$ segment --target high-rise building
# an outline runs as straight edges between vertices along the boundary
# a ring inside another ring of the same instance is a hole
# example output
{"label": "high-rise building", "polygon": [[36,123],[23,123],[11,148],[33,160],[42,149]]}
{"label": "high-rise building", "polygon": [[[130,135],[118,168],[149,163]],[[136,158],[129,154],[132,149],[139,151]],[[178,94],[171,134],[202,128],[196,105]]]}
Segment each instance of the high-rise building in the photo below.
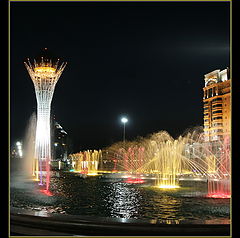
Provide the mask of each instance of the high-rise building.
{"label": "high-rise building", "polygon": [[54,125],[54,139],[53,137],[54,148],[53,153],[54,151],[54,160],[61,161],[66,161],[67,159],[67,147],[68,149],[67,142],[67,133],[58,122],[55,122]]}
{"label": "high-rise building", "polygon": [[204,116],[204,137],[206,142],[213,142],[221,140],[226,136],[230,136],[231,130],[231,92],[230,75],[229,68],[220,71],[219,69],[211,72],[205,75],[205,86],[203,89],[204,94],[203,98]]}

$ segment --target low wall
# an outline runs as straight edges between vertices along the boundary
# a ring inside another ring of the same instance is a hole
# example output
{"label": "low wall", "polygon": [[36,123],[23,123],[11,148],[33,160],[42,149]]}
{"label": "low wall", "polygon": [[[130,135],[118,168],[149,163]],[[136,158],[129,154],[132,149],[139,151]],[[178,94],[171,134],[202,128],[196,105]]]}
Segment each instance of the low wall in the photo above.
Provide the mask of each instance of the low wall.
{"label": "low wall", "polygon": [[10,217],[11,235],[45,235],[49,236],[53,235],[73,236],[71,235],[86,236],[162,236],[167,235],[184,236],[188,235],[195,236],[226,236],[230,235],[230,224],[204,224],[204,221],[186,221],[179,224],[165,224],[156,220],[142,220],[118,218],[104,218],[85,216],[81,216],[57,214],[53,214],[43,213],[36,211],[15,208],[11,208]]}

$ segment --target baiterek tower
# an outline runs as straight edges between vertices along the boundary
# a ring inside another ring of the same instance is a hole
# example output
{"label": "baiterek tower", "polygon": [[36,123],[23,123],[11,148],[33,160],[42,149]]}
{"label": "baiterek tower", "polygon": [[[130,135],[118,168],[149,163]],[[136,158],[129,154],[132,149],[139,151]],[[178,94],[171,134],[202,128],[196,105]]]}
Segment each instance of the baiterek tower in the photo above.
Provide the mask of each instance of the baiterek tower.
{"label": "baiterek tower", "polygon": [[46,184],[47,191],[49,187],[50,173],[51,149],[51,142],[50,119],[51,103],[55,87],[66,65],[65,61],[60,64],[59,59],[55,60],[47,55],[47,49],[45,48],[40,58],[34,59],[32,64],[29,60],[24,63],[33,82],[35,90],[37,102],[37,123],[36,127],[35,150],[35,156],[33,164],[33,173],[40,181],[40,185]]}

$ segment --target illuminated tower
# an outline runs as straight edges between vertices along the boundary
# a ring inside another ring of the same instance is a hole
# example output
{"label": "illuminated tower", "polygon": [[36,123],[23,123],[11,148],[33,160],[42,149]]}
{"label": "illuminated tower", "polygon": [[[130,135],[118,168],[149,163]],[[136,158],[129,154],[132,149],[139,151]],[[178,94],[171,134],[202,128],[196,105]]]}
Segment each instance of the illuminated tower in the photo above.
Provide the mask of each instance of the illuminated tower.
{"label": "illuminated tower", "polygon": [[[50,174],[49,167],[50,167],[51,155],[50,127],[50,117],[51,103],[54,91],[56,84],[64,69],[66,65],[65,61],[59,65],[59,59],[55,60],[47,56],[43,56],[38,59],[34,60],[32,64],[29,60],[24,63],[33,82],[35,89],[36,96],[37,102],[37,124],[36,128],[35,151],[35,161],[33,167],[33,171],[37,178],[40,177],[40,185],[44,184],[43,183],[43,176],[47,178],[45,181],[47,190],[48,190]],[[46,47],[44,53],[46,55]]]}

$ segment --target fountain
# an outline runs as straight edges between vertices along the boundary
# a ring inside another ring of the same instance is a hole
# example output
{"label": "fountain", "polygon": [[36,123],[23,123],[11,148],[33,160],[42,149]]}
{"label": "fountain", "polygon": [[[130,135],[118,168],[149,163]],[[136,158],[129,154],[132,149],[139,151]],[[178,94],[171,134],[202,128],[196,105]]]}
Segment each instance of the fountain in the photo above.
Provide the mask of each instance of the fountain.
{"label": "fountain", "polygon": [[27,188],[32,188],[33,179],[32,181],[32,179],[34,175],[33,173],[34,151],[35,145],[34,147],[35,138],[36,116],[34,112],[30,117],[26,126],[24,138],[22,145],[23,145],[23,153],[21,158],[16,158],[12,157],[10,158],[11,176],[11,182],[10,180],[11,187],[20,188],[29,187]]}
{"label": "fountain", "polygon": [[72,161],[73,168],[75,172],[79,172],[83,174],[90,175],[96,175],[98,174],[98,170],[99,162],[102,156],[102,154],[101,150],[97,151],[98,150],[88,150],[86,151],[85,151],[70,155],[70,157]]}
{"label": "fountain", "polygon": [[[22,171],[24,171],[25,176],[30,178],[33,176],[35,176],[34,165],[34,158],[35,140],[35,132],[36,124],[36,113],[33,113],[30,118],[28,123],[24,140],[23,144],[24,158],[22,162]],[[38,179],[36,176],[36,180]]]}
{"label": "fountain", "polygon": [[[21,191],[15,186],[11,187],[11,201],[14,207],[40,209],[34,216],[38,216],[39,212],[53,213],[65,213],[69,215],[81,215],[80,221],[84,215],[96,217],[104,217],[108,219],[115,217],[119,220],[131,218],[140,220],[146,218],[163,223],[169,220],[171,224],[185,223],[191,228],[191,220],[207,228],[203,225],[218,223],[229,224],[229,204],[230,192],[229,187],[230,181],[229,160],[229,138],[225,138],[224,142],[213,148],[204,142],[202,134],[197,132],[188,133],[175,139],[170,136],[165,130],[144,138],[124,143],[120,142],[102,150],[88,150],[69,155],[72,167],[71,171],[76,175],[62,170],[62,176],[51,178],[51,190],[55,194],[46,189],[38,190],[32,180],[31,187],[24,186]],[[221,199],[216,202],[216,198]]]}
{"label": "fountain", "polygon": [[214,164],[214,168],[211,172],[211,176],[209,176],[208,183],[208,195],[206,196],[213,198],[229,198],[231,197],[230,178],[230,138],[229,136],[225,136],[223,142],[218,142],[218,146],[214,146],[217,148],[212,148],[218,151],[216,158],[216,159],[213,160]]}
{"label": "fountain", "polygon": [[193,128],[192,130],[187,132],[178,138],[174,140],[165,130],[151,135],[147,138],[143,138],[139,141],[125,142],[124,147],[123,147],[121,142],[115,144],[107,148],[108,153],[105,156],[111,157],[114,162],[114,170],[118,169],[118,170],[132,174],[136,177],[140,174],[153,174],[156,178],[156,186],[165,189],[174,189],[180,187],[179,180],[184,180],[185,176],[190,174],[195,180],[204,178],[208,183],[208,197],[218,198],[217,197],[225,198],[230,198],[230,172],[229,168],[230,164],[229,141],[229,137],[226,137],[223,142],[218,142],[213,151],[211,148],[211,144],[204,143],[204,137],[200,128]]}

